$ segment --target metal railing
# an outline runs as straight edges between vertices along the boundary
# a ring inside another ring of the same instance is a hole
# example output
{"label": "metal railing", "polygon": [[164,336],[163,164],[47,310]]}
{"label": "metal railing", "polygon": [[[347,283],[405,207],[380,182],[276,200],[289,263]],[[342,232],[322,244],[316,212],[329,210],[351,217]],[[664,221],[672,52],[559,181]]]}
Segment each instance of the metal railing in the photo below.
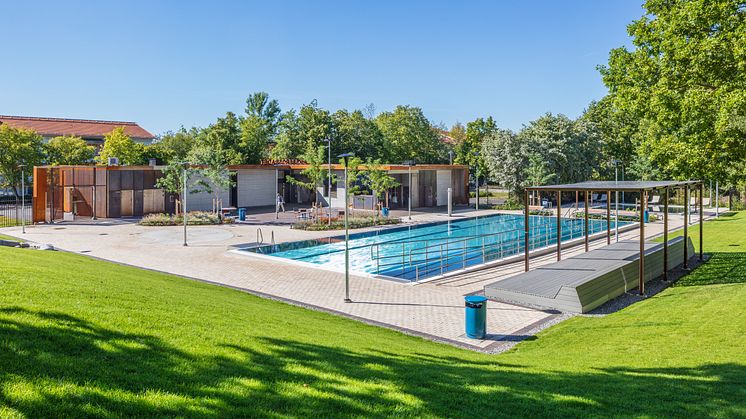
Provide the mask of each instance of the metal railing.
{"label": "metal railing", "polygon": [[[473,236],[461,236],[445,238],[406,240],[371,244],[370,249],[371,259],[375,264],[375,273],[379,274],[418,281],[423,278],[465,268],[478,264],[502,259],[522,253],[524,248],[524,228],[516,228],[510,230]],[[530,225],[531,231],[529,245],[530,250],[546,247],[556,243],[557,237],[553,219],[542,220],[538,225]],[[563,228],[561,241],[569,241],[584,236],[583,219],[566,219],[570,224],[570,228]],[[605,226],[600,226],[594,233],[603,230]],[[532,216],[532,220],[538,219]]]}
{"label": "metal railing", "polygon": [[25,205],[23,205],[23,201],[20,197],[10,196],[0,196],[0,227],[6,227],[19,226],[25,223],[25,225],[29,225],[33,223],[32,202],[32,197],[27,195],[25,198]]}

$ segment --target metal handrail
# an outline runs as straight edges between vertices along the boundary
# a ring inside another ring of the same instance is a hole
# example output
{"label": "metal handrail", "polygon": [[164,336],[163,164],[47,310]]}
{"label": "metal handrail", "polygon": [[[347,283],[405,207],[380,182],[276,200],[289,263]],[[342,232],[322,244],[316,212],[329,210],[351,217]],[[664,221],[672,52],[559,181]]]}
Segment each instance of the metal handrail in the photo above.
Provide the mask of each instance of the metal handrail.
{"label": "metal handrail", "polygon": [[[256,239],[257,246],[258,245],[262,245],[264,240],[263,235],[261,228],[257,228]],[[261,242],[260,240],[261,237]]]}
{"label": "metal handrail", "polygon": [[[465,268],[469,262],[475,259],[480,260],[484,263],[493,260],[502,259],[507,253],[512,255],[520,253],[523,238],[519,236],[508,240],[502,240],[492,243],[487,242],[485,238],[523,231],[523,229],[515,229],[501,232],[485,234],[477,236],[442,239],[419,240],[418,242],[438,240],[439,243],[411,249],[407,254],[403,241],[394,243],[402,246],[402,254],[380,256],[380,245],[394,244],[390,242],[373,244],[371,248],[371,258],[376,260],[376,272],[380,273],[381,269],[385,270],[391,267],[400,266],[400,272],[394,276],[405,277],[414,272],[416,282],[420,276],[440,271],[441,275],[457,264]],[[530,239],[529,248],[534,249],[542,245],[548,246],[549,236],[552,234],[545,234],[545,240],[535,234]],[[581,231],[583,220],[570,219],[572,226],[563,232],[562,236],[568,235],[571,241],[575,236],[575,221],[581,222]],[[537,230],[550,224],[547,223],[532,227]],[[475,245],[469,245],[469,241],[479,242],[480,238],[482,242]],[[515,244],[515,252],[505,251],[511,249]],[[457,247],[455,252],[448,251],[452,247]],[[374,257],[372,247],[376,247],[376,253]],[[384,262],[391,259],[397,260],[390,263]],[[424,255],[424,259],[420,259],[420,255]]]}

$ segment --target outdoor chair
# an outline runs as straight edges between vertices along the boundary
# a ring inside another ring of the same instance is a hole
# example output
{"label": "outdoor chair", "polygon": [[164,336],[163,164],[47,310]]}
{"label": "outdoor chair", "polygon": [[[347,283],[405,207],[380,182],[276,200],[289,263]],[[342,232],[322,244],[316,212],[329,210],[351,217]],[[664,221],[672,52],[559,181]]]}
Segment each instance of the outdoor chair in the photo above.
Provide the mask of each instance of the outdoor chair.
{"label": "outdoor chair", "polygon": [[661,212],[660,206],[661,202],[661,197],[658,195],[654,195],[650,201],[649,203],[649,207],[651,208],[653,212]]}

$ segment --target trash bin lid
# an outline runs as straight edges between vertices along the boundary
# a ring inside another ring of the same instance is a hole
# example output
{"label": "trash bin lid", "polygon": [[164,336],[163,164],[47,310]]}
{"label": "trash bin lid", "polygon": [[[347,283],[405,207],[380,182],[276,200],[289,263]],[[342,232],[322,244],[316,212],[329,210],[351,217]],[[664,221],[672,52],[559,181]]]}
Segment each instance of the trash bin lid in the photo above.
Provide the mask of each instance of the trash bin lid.
{"label": "trash bin lid", "polygon": [[483,303],[487,301],[487,298],[483,296],[473,295],[471,296],[467,296],[465,297],[465,301],[469,303]]}

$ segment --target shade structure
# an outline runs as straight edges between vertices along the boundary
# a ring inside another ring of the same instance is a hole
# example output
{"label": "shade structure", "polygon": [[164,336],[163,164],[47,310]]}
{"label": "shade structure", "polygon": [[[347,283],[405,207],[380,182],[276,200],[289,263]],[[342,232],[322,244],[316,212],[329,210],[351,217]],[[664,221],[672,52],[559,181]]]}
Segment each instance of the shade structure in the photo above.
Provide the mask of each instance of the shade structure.
{"label": "shade structure", "polygon": [[[702,222],[702,192],[703,182],[696,180],[665,180],[663,181],[591,181],[563,184],[531,186],[525,188],[526,201],[524,210],[526,223],[525,236],[526,243],[530,241],[529,216],[530,211],[528,198],[531,191],[541,191],[550,192],[557,197],[557,260],[561,261],[561,225],[560,221],[562,209],[561,199],[562,193],[571,191],[584,193],[585,199],[584,216],[587,227],[588,211],[588,195],[595,191],[607,193],[606,203],[607,233],[607,244],[610,243],[610,205],[612,192],[639,192],[640,198],[639,229],[640,233],[639,244],[639,256],[640,260],[639,269],[639,294],[645,294],[644,267],[645,213],[648,207],[648,200],[651,191],[661,190],[665,192],[666,200],[664,216],[664,222],[665,238],[663,246],[664,259],[668,261],[668,242],[667,238],[668,220],[668,202],[669,190],[677,188],[683,189],[685,194],[684,211],[684,240],[688,238],[689,208],[691,204],[689,200],[689,193],[693,188],[697,193],[700,221],[699,226],[700,240],[699,253],[702,260],[702,239],[703,235]],[[529,250],[527,245],[525,251],[525,270],[529,271]],[[688,256],[687,247],[685,245],[683,265],[687,268]],[[585,232],[585,251],[588,252],[588,231],[586,227]],[[663,278],[667,278],[665,272]]]}

